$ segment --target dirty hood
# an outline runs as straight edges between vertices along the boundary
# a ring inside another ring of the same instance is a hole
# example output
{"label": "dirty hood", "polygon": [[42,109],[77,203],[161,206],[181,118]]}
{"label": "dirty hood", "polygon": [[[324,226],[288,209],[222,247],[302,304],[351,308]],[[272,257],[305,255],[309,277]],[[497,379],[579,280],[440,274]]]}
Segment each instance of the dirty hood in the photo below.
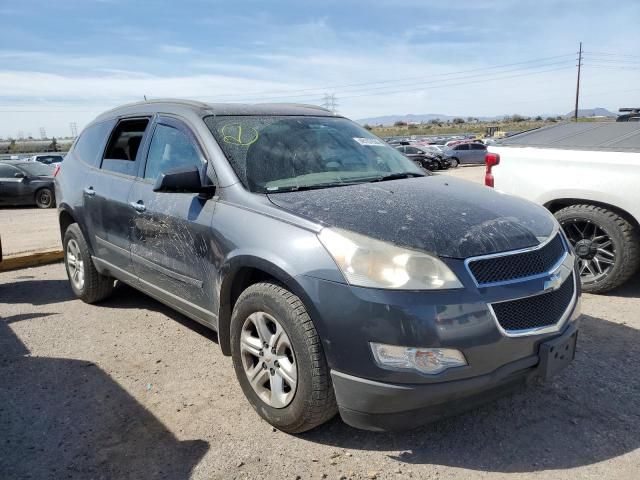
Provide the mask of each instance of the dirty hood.
{"label": "dirty hood", "polygon": [[555,223],[550,213],[543,208],[523,199],[499,193],[492,189],[470,182],[446,176],[435,176],[371,183],[307,191],[275,193],[267,195],[271,202],[281,208],[326,226],[342,228],[401,246],[437,254],[444,257],[463,258],[536,246],[553,232]]}

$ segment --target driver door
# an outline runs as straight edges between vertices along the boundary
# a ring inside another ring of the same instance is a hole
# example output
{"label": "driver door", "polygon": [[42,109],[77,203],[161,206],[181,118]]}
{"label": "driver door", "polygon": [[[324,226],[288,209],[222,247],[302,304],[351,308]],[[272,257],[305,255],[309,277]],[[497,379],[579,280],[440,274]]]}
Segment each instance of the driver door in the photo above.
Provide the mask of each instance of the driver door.
{"label": "driver door", "polygon": [[[23,172],[11,165],[0,165],[0,204],[15,205],[26,203],[33,202],[33,196],[28,186],[28,180]],[[16,175],[22,175],[17,178]]]}
{"label": "driver door", "polygon": [[153,133],[147,150],[146,163],[130,193],[129,203],[135,212],[132,235],[131,252],[132,261],[143,288],[153,295],[160,296],[176,307],[209,323],[213,323],[212,309],[215,289],[213,284],[215,277],[209,242],[211,223],[216,200],[194,193],[153,192],[154,184],[159,174],[172,169],[195,165],[200,169],[203,182],[207,182],[207,164],[203,152],[191,130],[181,121],[173,117],[158,117],[153,127]]}

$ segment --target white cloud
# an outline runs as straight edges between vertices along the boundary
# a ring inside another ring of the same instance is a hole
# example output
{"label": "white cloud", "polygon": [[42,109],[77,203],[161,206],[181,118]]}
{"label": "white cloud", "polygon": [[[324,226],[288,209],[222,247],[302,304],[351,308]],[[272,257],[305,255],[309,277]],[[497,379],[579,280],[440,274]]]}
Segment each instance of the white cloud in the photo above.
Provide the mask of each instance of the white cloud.
{"label": "white cloud", "polygon": [[174,54],[186,54],[192,52],[193,50],[192,48],[183,46],[175,45],[162,45],[158,48],[161,53]]}

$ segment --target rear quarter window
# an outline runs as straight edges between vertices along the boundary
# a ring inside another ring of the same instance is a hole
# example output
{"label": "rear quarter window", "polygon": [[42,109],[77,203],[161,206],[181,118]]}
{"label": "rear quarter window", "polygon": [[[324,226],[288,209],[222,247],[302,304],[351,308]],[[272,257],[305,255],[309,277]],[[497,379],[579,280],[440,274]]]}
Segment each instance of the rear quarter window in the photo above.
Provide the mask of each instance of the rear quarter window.
{"label": "rear quarter window", "polygon": [[80,160],[94,167],[99,167],[105,145],[113,124],[112,122],[101,122],[89,126],[82,132],[74,147],[73,152]]}

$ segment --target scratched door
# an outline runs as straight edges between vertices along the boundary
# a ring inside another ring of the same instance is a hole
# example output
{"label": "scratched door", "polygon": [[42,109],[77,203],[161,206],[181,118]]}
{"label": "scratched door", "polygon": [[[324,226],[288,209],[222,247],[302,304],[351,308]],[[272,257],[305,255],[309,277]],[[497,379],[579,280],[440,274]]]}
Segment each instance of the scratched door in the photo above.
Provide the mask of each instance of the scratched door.
{"label": "scratched door", "polygon": [[151,289],[174,300],[184,303],[183,307],[193,311],[201,317],[203,312],[212,310],[215,275],[209,241],[211,220],[216,201],[191,193],[152,192],[156,177],[162,172],[173,168],[196,165],[205,173],[206,163],[195,138],[183,123],[171,118],[161,118],[157,121],[148,150],[144,172],[133,186],[129,199],[131,205],[136,205],[136,217],[133,223],[131,250],[133,264],[142,283]]}

